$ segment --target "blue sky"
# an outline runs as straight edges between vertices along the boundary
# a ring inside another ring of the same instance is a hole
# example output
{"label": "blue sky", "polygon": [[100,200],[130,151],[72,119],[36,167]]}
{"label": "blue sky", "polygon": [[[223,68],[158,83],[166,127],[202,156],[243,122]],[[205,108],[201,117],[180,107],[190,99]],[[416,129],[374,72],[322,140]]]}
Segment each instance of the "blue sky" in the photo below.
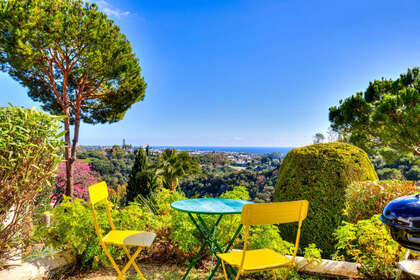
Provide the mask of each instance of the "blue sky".
{"label": "blue sky", "polygon": [[[299,146],[311,143],[313,134],[326,131],[328,127],[328,108],[343,98],[365,89],[370,81],[381,77],[394,78],[411,67],[417,66],[420,58],[420,1],[268,1],[171,1],[123,1],[97,0],[98,5],[119,25],[130,41],[139,59],[147,85],[145,100],[134,105],[120,122],[109,125],[81,125],[80,144],[108,144],[121,143],[123,138],[131,144],[172,145],[243,146]],[[9,103],[30,107],[39,105],[31,101],[23,88],[4,73],[0,73],[0,106],[5,106]]]}

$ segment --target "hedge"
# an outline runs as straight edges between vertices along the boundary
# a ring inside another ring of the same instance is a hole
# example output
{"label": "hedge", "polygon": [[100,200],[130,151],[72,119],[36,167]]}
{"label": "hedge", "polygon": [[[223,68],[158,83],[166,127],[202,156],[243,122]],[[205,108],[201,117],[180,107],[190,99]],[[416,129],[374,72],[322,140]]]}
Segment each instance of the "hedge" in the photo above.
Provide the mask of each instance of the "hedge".
{"label": "hedge", "polygon": [[[310,202],[308,216],[303,225],[301,240],[302,248],[314,243],[324,252],[323,257],[328,257],[334,253],[335,240],[333,234],[334,230],[340,225],[344,218],[343,210],[345,203],[345,195],[347,186],[356,181],[377,180],[378,178],[366,152],[352,145],[339,142],[332,143],[321,143],[298,148],[289,151],[280,168],[273,200],[278,201],[287,201],[305,199]],[[280,225],[280,231],[283,238],[288,241],[294,241],[296,233],[296,225]]]}

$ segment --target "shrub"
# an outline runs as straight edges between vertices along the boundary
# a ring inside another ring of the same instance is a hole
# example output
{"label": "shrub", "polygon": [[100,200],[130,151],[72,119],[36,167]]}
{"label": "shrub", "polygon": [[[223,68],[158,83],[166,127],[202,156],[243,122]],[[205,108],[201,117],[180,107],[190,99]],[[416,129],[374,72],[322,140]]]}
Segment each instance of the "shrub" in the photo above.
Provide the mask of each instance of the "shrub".
{"label": "shrub", "polygon": [[419,181],[420,181],[420,166],[413,165],[410,170],[406,173],[406,177],[408,180]]}
{"label": "shrub", "polygon": [[402,248],[399,244],[392,239],[386,227],[379,219],[379,215],[376,215],[367,220],[361,220],[354,224],[346,222],[336,230],[334,234],[337,240],[337,253],[336,258],[350,261],[354,261],[361,264],[360,272],[369,279],[396,279],[398,273],[396,268],[398,262],[404,255],[406,249]]}
{"label": "shrub", "polygon": [[347,217],[348,221],[354,223],[360,220],[369,218],[376,214],[380,213],[390,201],[398,197],[414,194],[419,191],[420,187],[417,187],[414,182],[406,181],[374,181],[356,182],[350,185],[346,190],[345,199],[345,206],[344,213]]}
{"label": "shrub", "polygon": [[[97,172],[92,170],[90,165],[88,163],[77,161],[79,162],[75,162],[73,169],[73,183],[74,197],[83,199],[88,202],[88,187],[97,183],[101,181],[100,174]],[[58,163],[56,182],[55,187],[52,198],[53,202],[60,200],[65,192],[67,176],[66,175],[66,166],[65,162]]]}
{"label": "shrub", "polygon": [[[305,199],[310,202],[308,216],[303,223],[301,241],[303,248],[314,242],[319,248],[323,250],[324,256],[328,256],[334,252],[334,243],[333,230],[340,225],[343,218],[344,198],[347,185],[356,181],[377,180],[377,176],[367,154],[362,150],[350,144],[335,142],[337,143],[322,143],[294,149],[287,154],[280,168],[273,200],[278,201],[287,201]],[[296,235],[296,227],[292,225],[282,225],[280,228],[281,236],[289,241],[293,241]]]}
{"label": "shrub", "polygon": [[56,166],[60,159],[59,152],[63,145],[61,139],[62,135],[58,131],[60,127],[60,118],[40,111],[14,107],[2,107],[0,111],[0,262],[11,257],[15,253],[14,249],[22,246],[29,236],[27,221],[31,216],[39,192],[43,191],[53,177]]}
{"label": "shrub", "polygon": [[306,260],[310,263],[315,263],[313,262],[320,263],[322,259],[321,253],[322,255],[322,250],[317,248],[316,245],[317,244],[311,243],[308,247],[304,248],[304,253],[303,255],[305,259]]}
{"label": "shrub", "polygon": [[400,170],[393,168],[384,168],[378,170],[378,175],[381,180],[402,180],[403,178],[403,176]]}

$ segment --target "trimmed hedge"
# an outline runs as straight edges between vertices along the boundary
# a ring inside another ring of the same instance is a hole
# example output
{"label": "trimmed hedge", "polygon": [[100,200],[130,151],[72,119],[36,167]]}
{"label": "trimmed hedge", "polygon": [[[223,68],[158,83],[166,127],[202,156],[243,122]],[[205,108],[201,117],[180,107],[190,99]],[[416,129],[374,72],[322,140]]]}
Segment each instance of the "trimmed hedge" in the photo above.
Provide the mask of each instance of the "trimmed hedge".
{"label": "trimmed hedge", "polygon": [[360,220],[369,219],[374,215],[381,214],[386,205],[392,200],[402,196],[415,194],[420,191],[420,187],[416,186],[415,182],[411,181],[385,180],[387,181],[374,181],[356,182],[352,184],[346,189],[346,199],[344,213],[347,217],[348,221],[352,223],[356,223]]}
{"label": "trimmed hedge", "polygon": [[[289,152],[281,165],[273,198],[274,201],[287,201],[305,199],[309,201],[310,205],[307,219],[303,223],[301,239],[302,248],[314,243],[324,252],[323,256],[328,257],[335,252],[334,246],[335,242],[333,232],[341,223],[344,218],[343,211],[345,203],[345,194],[347,186],[356,181],[378,180],[378,178],[366,152],[350,144],[337,142],[333,143],[321,143],[294,149]],[[296,225],[281,225],[280,231],[283,238],[288,241],[294,241],[296,234]]]}

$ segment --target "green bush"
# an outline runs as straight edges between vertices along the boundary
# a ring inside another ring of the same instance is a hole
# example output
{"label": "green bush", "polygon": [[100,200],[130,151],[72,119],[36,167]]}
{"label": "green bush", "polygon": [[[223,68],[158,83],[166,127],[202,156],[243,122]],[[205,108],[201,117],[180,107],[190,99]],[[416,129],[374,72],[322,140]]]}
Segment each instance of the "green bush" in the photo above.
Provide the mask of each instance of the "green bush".
{"label": "green bush", "polygon": [[37,205],[42,200],[40,195],[50,184],[50,180],[55,176],[54,172],[58,163],[61,159],[59,154],[63,146],[62,133],[59,133],[60,127],[60,117],[52,116],[42,111],[13,107],[0,107],[0,114],[0,263],[11,257],[23,247],[30,236],[31,220],[33,211]]}
{"label": "green bush", "polygon": [[[307,219],[303,222],[301,241],[302,246],[305,247],[314,242],[323,252],[325,257],[334,253],[334,241],[333,232],[341,223],[343,219],[343,210],[345,202],[345,190],[349,184],[356,181],[377,180],[377,176],[367,154],[362,150],[350,144],[335,142],[337,143],[322,143],[294,149],[289,152],[282,163],[279,172],[273,201],[287,201],[305,199],[309,201],[309,210]],[[280,229],[281,236],[288,241],[293,241],[296,235],[296,227],[292,225],[282,225]]]}
{"label": "green bush", "polygon": [[376,215],[367,220],[361,220],[354,224],[346,222],[336,230],[334,234],[337,240],[337,247],[336,259],[343,260],[354,261],[362,265],[360,271],[367,279],[396,279],[398,273],[397,264],[407,251],[391,238],[387,228],[379,219],[379,215]]}
{"label": "green bush", "polygon": [[420,166],[414,165],[416,166],[412,166],[410,170],[406,173],[406,177],[408,180],[419,181],[420,181]]}
{"label": "green bush", "polygon": [[311,243],[308,247],[304,248],[304,253],[303,255],[305,259],[306,260],[310,263],[315,263],[313,262],[320,263],[322,258],[321,253],[322,255],[322,250],[317,248],[316,245],[317,244]]}
{"label": "green bush", "polygon": [[402,174],[400,170],[393,168],[384,168],[378,170],[378,175],[381,180],[402,180],[404,176]]}
{"label": "green bush", "polygon": [[374,181],[356,182],[352,184],[346,189],[345,200],[345,206],[344,213],[347,217],[348,221],[355,223],[360,220],[364,219],[368,219],[374,215],[380,213],[390,201],[398,197],[415,194],[420,190],[420,187],[417,187],[414,182],[408,181],[390,181]]}

